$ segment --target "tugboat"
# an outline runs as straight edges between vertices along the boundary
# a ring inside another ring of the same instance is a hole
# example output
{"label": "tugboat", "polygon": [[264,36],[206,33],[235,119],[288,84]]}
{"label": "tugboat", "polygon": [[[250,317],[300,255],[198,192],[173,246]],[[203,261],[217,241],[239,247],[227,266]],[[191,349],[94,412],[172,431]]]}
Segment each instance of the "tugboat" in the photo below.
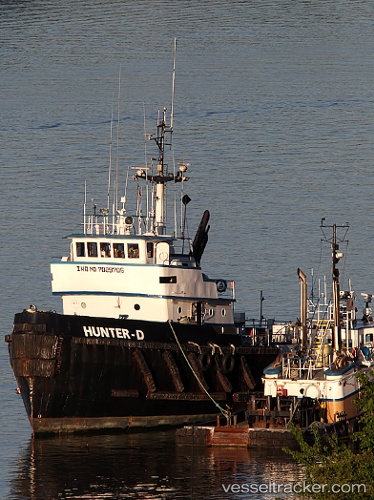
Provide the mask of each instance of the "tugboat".
{"label": "tugboat", "polygon": [[[293,423],[305,429],[311,426],[319,428],[321,432],[351,433],[357,429],[359,411],[353,402],[359,397],[360,384],[356,376],[358,372],[369,373],[374,365],[374,326],[370,304],[372,296],[364,293],[366,304],[363,319],[357,319],[356,296],[350,285],[348,290],[341,290],[338,263],[344,256],[339,247],[345,236],[339,240],[337,234],[338,229],[348,232],[349,224],[326,226],[322,218],[321,227],[326,241],[330,244],[332,252],[332,287],[331,300],[327,300],[326,287],[322,287],[322,291],[316,300],[311,298],[307,301],[307,284],[305,275],[299,268],[298,273],[301,285],[300,318],[300,343],[293,349],[281,355],[265,369],[263,377],[266,406],[263,415],[267,416],[269,425],[276,422]],[[247,413],[250,423],[257,419],[258,410],[252,404]],[[332,228],[332,238],[325,238],[325,228]]]}
{"label": "tugboat", "polygon": [[39,310],[33,305],[15,315],[12,334],[6,336],[10,360],[34,435],[71,432],[140,429],[215,421],[218,413],[228,418],[245,406],[254,390],[261,390],[261,371],[280,353],[276,347],[248,345],[244,313],[234,312],[235,296],[234,282],[223,278],[210,278],[202,270],[201,261],[208,239],[210,212],[205,210],[193,241],[186,236],[185,231],[168,233],[166,228],[167,200],[167,184],[181,186],[180,203],[182,216],[190,200],[184,189],[188,165],[180,164],[176,173],[168,162],[166,151],[172,146],[173,124],[173,101],[169,118],[166,107],[158,112],[156,134],[148,137],[157,148],[156,162],[146,160],[144,167],[134,167],[136,210],[132,213],[127,212],[126,195],[119,199],[116,185],[104,208],[93,207],[92,213],[88,213],[86,195],[84,200],[82,233],[69,235],[70,243],[68,255],[51,261],[52,293],[62,298],[63,313]]}

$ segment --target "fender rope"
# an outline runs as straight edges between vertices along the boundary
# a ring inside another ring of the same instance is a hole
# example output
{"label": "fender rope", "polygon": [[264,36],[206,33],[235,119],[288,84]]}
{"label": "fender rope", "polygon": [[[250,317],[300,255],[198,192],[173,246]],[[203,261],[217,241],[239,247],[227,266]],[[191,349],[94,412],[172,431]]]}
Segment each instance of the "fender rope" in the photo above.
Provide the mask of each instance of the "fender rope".
{"label": "fender rope", "polygon": [[171,330],[178,346],[187,364],[191,370],[199,385],[213,403],[219,410],[224,417],[226,417],[228,424],[231,418],[231,413],[230,409],[225,409],[221,406],[214,399],[205,388],[199,378],[188,359],[178,339],[175,331],[170,320],[168,320]]}

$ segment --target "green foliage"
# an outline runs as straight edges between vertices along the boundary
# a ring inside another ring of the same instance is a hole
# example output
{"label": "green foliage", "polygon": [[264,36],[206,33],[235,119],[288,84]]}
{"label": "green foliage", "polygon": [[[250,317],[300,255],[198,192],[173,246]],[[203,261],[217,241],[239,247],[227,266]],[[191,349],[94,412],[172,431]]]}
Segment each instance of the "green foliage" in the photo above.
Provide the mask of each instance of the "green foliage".
{"label": "green foliage", "polygon": [[307,498],[325,500],[345,500],[353,498],[361,500],[374,500],[374,370],[368,375],[360,372],[357,376],[362,386],[361,397],[357,404],[362,413],[360,420],[361,430],[353,435],[353,441],[358,441],[360,445],[360,452],[356,453],[339,441],[337,435],[322,439],[316,426],[314,430],[314,444],[311,446],[306,443],[300,429],[292,428],[299,445],[300,451],[286,450],[292,457],[305,467],[306,483],[310,485],[326,485],[323,489],[315,492],[307,490],[301,495]]}
{"label": "green foliage", "polygon": [[[372,450],[365,449],[361,454],[354,454],[344,443],[340,443],[336,434],[325,441],[321,439],[318,430],[314,427],[314,444],[310,446],[304,440],[301,430],[294,427],[293,431],[300,447],[300,451],[286,450],[296,460],[305,467],[306,485],[318,485],[317,491],[313,492],[311,488],[301,494],[307,498],[326,500],[345,500],[353,498],[363,500],[372,500],[374,496],[374,455]],[[360,487],[352,485],[365,485]]]}
{"label": "green foliage", "polygon": [[360,424],[364,427],[362,431],[355,433],[353,439],[360,442],[360,448],[363,449],[374,450],[374,379],[373,381],[374,373],[373,369],[372,372],[368,375],[361,372],[356,375],[362,387],[361,393],[362,397],[356,401],[358,407],[363,413],[360,419]]}

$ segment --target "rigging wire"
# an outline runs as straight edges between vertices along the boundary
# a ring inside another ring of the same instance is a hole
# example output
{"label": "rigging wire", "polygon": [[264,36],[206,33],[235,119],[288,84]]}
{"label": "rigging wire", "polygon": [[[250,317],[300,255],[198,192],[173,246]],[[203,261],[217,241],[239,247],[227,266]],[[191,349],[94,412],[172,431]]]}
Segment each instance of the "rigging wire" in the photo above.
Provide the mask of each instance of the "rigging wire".
{"label": "rigging wire", "polygon": [[217,403],[214,399],[205,388],[192,366],[187,357],[181,345],[174,329],[170,320],[168,322],[176,342],[187,364],[191,370],[199,385],[213,403],[219,410],[224,417],[229,421],[231,417],[231,412],[229,409],[225,409]]}

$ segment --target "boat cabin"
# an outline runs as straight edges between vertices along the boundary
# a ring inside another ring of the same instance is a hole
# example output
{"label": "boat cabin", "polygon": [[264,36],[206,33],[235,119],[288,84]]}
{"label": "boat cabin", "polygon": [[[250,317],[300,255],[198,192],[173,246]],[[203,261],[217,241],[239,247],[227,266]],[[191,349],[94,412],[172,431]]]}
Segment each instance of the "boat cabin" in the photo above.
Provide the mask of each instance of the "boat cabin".
{"label": "boat cabin", "polygon": [[121,236],[115,237],[91,237],[86,235],[83,237],[77,237],[71,236],[72,240],[70,248],[70,255],[66,260],[84,262],[89,262],[93,264],[102,262],[117,264],[133,264],[168,265],[190,267],[197,267],[196,262],[191,254],[175,253],[174,241],[171,237],[159,238],[151,237],[139,237],[133,236],[129,238]]}
{"label": "boat cabin", "polygon": [[133,263],[139,263],[143,264],[148,263],[155,264],[155,251],[156,241],[147,241],[136,239],[125,240],[121,239],[102,239],[85,238],[83,239],[73,239],[71,246],[70,259],[74,261],[95,260],[104,259],[128,264]]}

